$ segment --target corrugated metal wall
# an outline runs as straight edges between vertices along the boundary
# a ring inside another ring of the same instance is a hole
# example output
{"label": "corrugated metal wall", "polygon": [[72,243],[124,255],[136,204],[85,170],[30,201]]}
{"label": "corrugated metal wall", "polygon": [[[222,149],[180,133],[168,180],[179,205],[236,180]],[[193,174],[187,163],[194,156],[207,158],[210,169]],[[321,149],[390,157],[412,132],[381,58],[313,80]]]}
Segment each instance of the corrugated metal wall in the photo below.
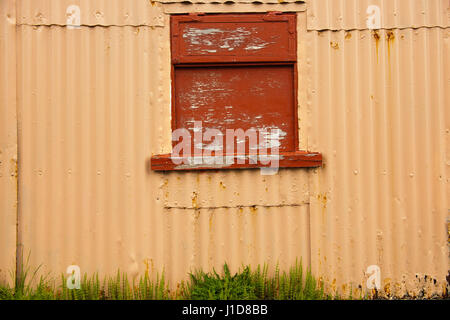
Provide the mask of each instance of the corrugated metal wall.
{"label": "corrugated metal wall", "polygon": [[309,58],[307,60],[308,106],[310,114],[309,148],[324,152],[324,167],[312,175],[311,194],[312,261],[315,272],[329,278],[329,283],[361,283],[367,266],[374,264],[381,267],[384,291],[398,294],[407,288],[417,295],[420,287],[415,281],[433,283],[435,278],[439,283],[437,290],[443,292],[448,266],[446,223],[448,205],[450,98],[449,84],[450,70],[448,43],[450,29],[432,28],[373,31],[310,32],[307,36]]}
{"label": "corrugated metal wall", "polygon": [[13,2],[2,2],[0,4],[0,118],[0,247],[0,282],[11,281],[10,272],[14,272],[16,259],[16,248],[17,194],[17,129],[16,106],[16,55],[15,44],[16,40],[15,35],[15,7]]}
{"label": "corrugated metal wall", "polygon": [[274,177],[262,177],[258,170],[237,172],[189,173],[156,173],[147,170],[151,154],[170,152],[170,72],[168,15],[164,16],[164,26],[122,26],[114,19],[121,11],[106,17],[111,27],[95,26],[72,30],[56,25],[19,25],[19,88],[18,101],[22,131],[20,153],[21,237],[25,251],[30,250],[33,264],[44,262],[45,271],[63,271],[68,264],[79,264],[83,272],[113,273],[118,267],[134,274],[145,269],[144,261],[152,260],[155,268],[161,270],[164,266],[171,282],[186,276],[191,267],[220,267],[227,260],[235,270],[244,262],[290,265],[301,255],[308,264],[308,172],[301,170],[287,170]]}
{"label": "corrugated metal wall", "polygon": [[386,29],[399,28],[397,29],[428,27],[441,27],[445,28],[449,26],[449,20],[450,8],[449,0],[312,0],[307,1],[308,11],[308,30],[367,30],[368,6],[378,6],[381,14],[381,28]]}
{"label": "corrugated metal wall", "polygon": [[[325,280],[330,289],[344,291],[351,286],[365,288],[366,268],[373,263],[380,266],[384,289],[400,297],[407,291],[416,295],[428,280],[426,293],[442,292],[448,267],[446,220],[448,207],[449,149],[449,20],[436,13],[448,12],[448,2],[431,0],[423,9],[429,17],[424,24],[413,16],[400,19],[394,30],[368,31],[351,13],[350,1],[339,6],[321,1],[322,12],[311,1],[306,14],[304,3],[287,3],[298,7],[299,59],[299,132],[301,148],[323,153],[325,166],[317,170],[285,169],[275,176],[261,176],[258,170],[167,173],[157,173],[147,170],[150,155],[170,152],[170,60],[168,12],[178,12],[196,5],[142,1],[119,1],[107,6],[105,1],[67,1],[81,6],[82,26],[76,30],[65,28],[65,1],[24,1],[17,2],[17,106],[20,126],[19,145],[19,242],[31,256],[33,266],[44,262],[44,271],[63,272],[69,264],[78,264],[83,272],[111,273],[120,268],[133,276],[143,271],[148,261],[157,270],[164,268],[172,283],[183,278],[193,267],[218,268],[227,260],[235,271],[243,263],[279,263],[284,269],[300,258]],[[229,11],[253,11],[250,3],[226,4]],[[414,12],[405,1],[395,1],[396,12]],[[8,246],[9,253],[1,255],[2,268],[16,251]],[[214,11],[223,4],[205,4],[203,12]],[[15,229],[2,226],[9,238],[15,239]],[[2,67],[2,88],[9,86]],[[335,24],[335,16],[345,17],[341,24]],[[364,9],[365,1],[351,1]],[[12,188],[1,180],[0,188]]]}

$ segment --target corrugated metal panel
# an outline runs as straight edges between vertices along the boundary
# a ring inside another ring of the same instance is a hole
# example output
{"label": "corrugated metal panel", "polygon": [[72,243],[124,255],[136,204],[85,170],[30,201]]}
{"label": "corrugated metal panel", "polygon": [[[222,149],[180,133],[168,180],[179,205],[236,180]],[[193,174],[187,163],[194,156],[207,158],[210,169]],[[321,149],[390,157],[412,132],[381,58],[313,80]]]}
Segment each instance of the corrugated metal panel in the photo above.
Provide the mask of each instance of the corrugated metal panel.
{"label": "corrugated metal panel", "polygon": [[192,210],[181,210],[177,209],[169,210],[164,213],[164,232],[166,239],[164,246],[164,260],[166,269],[170,274],[172,279],[184,279],[188,271],[198,268],[209,270],[213,267],[217,270],[222,270],[224,261],[228,261],[231,269],[236,271],[244,264],[261,265],[268,264],[272,272],[277,263],[282,271],[294,263],[297,258],[302,257],[304,265],[309,265],[309,218],[308,205],[295,207],[291,206],[274,208],[261,206],[237,208],[227,208]]}
{"label": "corrugated metal panel", "polygon": [[[164,173],[160,174],[163,179],[163,184],[161,189],[164,208],[186,208],[190,209],[199,208],[205,209],[224,208],[234,208],[259,206],[270,207],[299,207],[309,203],[308,171],[300,169],[280,170],[279,175],[267,176],[260,175],[258,170],[230,171],[232,172],[219,171],[212,173]],[[243,187],[243,183],[248,183],[248,189]]]}
{"label": "corrugated metal panel", "polygon": [[79,7],[80,19],[81,25],[88,26],[110,26],[114,25],[119,26],[163,26],[163,19],[161,6],[148,0],[135,0],[131,1],[115,0],[98,0],[94,1],[90,0],[21,0],[17,2],[17,9],[20,14],[18,17],[18,24],[33,25],[66,25],[69,16],[68,12],[74,12],[70,7],[75,5]]}
{"label": "corrugated metal panel", "polygon": [[15,3],[10,1],[6,2],[2,1],[0,4],[0,283],[7,281],[11,281],[10,272],[15,270],[16,243],[17,183],[17,130],[16,107],[16,50],[15,45],[16,41],[15,34]]}
{"label": "corrugated metal panel", "polygon": [[297,3],[299,4],[304,3],[308,0],[155,0],[154,3],[172,4],[173,3],[181,3],[204,4],[228,4],[226,5],[235,4],[239,5],[244,4],[251,4],[249,3],[258,4],[268,4],[291,3]]}
{"label": "corrugated metal panel", "polygon": [[170,152],[170,89],[169,28],[133,27],[83,27],[71,30],[60,26],[38,27],[21,25],[18,29],[20,36],[18,47],[19,108],[23,130],[20,148],[20,209],[23,220],[20,230],[24,240],[25,251],[30,250],[33,265],[44,263],[45,269],[62,273],[69,264],[78,264],[83,272],[99,271],[103,273],[114,272],[119,266],[123,271],[135,272],[137,267],[142,268],[144,258],[152,258],[159,268],[163,265],[165,232],[163,208],[159,190],[161,178],[146,171],[151,153]]}
{"label": "corrugated metal panel", "polygon": [[449,158],[450,98],[449,29],[435,28],[421,28],[416,30],[412,29],[374,32],[369,31],[311,32],[307,34],[308,53],[306,74],[310,130],[308,135],[309,149],[318,150],[324,154],[324,168],[315,171],[311,183],[311,259],[314,272],[323,276],[332,288],[341,290],[350,286],[364,285],[368,276],[364,274],[370,264],[381,267],[382,292],[402,296],[406,292],[418,296],[423,287],[428,296],[434,292],[442,294],[446,285],[445,277],[449,268],[446,227],[448,207]]}
{"label": "corrugated metal panel", "polygon": [[166,3],[162,3],[163,12],[168,13],[188,13],[192,12],[215,13],[229,13],[252,12],[266,12],[270,11],[291,12],[298,12],[306,10],[306,3],[297,1],[295,2],[283,2],[283,1],[272,3],[262,3],[258,2],[240,3],[235,2],[217,3],[196,3],[186,2],[182,2]]}
{"label": "corrugated metal panel", "polygon": [[288,267],[301,255],[308,264],[308,181],[307,170],[282,170],[278,176],[262,177],[259,170],[201,173],[158,173],[147,171],[151,154],[170,153],[170,73],[168,16],[165,28],[137,27],[100,27],[71,30],[58,26],[20,26],[19,59],[19,106],[23,131],[20,151],[21,182],[20,186],[22,222],[20,228],[26,251],[30,249],[33,266],[44,262],[44,271],[63,272],[69,264],[79,264],[83,272],[113,273],[119,267],[133,275],[146,269],[144,261],[151,260],[156,270],[165,269],[172,282],[186,276],[190,267],[217,267],[227,260],[235,269],[245,262],[259,263],[280,261],[282,267]]}
{"label": "corrugated metal panel", "polygon": [[360,30],[367,29],[368,7],[375,5],[380,8],[381,17],[381,28],[386,29],[398,28],[441,27],[450,27],[450,1],[446,0],[307,0],[308,24],[308,30],[351,30],[356,29]]}
{"label": "corrugated metal panel", "polygon": [[162,11],[173,13],[188,12],[192,12],[201,7],[202,12],[242,12],[242,7],[247,11],[259,12],[268,10],[275,11],[301,11],[306,9],[304,1],[295,1],[291,0],[283,1],[279,0],[259,1],[248,1],[244,0],[238,1],[161,1],[137,0],[132,1],[114,0],[20,0],[18,3],[18,10],[21,14],[18,18],[18,24],[37,25],[66,25],[68,17],[67,11],[69,7],[75,5],[80,8],[80,17],[81,25],[92,26],[100,25],[103,26],[111,25],[124,26],[162,26],[163,22]]}
{"label": "corrugated metal panel", "polygon": [[[70,264],[78,264],[83,272],[111,273],[120,268],[133,276],[144,270],[147,261],[157,270],[165,268],[172,283],[185,277],[191,267],[218,268],[226,259],[235,270],[243,263],[279,262],[284,269],[300,257],[334,290],[365,285],[367,266],[377,263],[381,268],[384,289],[400,295],[407,291],[417,293],[423,285],[441,293],[448,267],[446,219],[449,202],[449,76],[449,30],[440,27],[386,31],[307,32],[306,14],[299,14],[299,107],[300,148],[324,153],[325,167],[314,171],[285,169],[276,176],[262,177],[258,170],[204,172],[158,173],[149,171],[150,155],[170,152],[170,68],[168,15],[163,15],[161,27],[141,26],[83,27],[71,30],[50,21],[47,26],[23,25],[18,26],[18,104],[21,135],[19,155],[20,231],[26,253],[31,252],[31,265],[44,264],[44,272],[61,273]],[[23,1],[21,8],[26,12],[42,11],[37,2]],[[2,266],[15,255],[1,256]],[[112,15],[118,17],[124,10],[115,8]]]}

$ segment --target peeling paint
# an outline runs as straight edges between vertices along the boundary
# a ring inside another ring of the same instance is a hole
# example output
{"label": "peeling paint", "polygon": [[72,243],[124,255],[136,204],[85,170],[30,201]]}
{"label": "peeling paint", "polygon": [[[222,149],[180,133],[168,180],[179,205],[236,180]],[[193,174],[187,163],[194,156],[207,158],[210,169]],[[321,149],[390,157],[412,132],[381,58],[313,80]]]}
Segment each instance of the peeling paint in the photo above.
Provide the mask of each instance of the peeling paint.
{"label": "peeling paint", "polygon": [[250,146],[250,150],[263,150],[277,148],[281,147],[281,140],[285,139],[287,133],[276,126],[271,126],[273,127],[251,128],[260,132],[260,138],[262,138],[262,141],[259,141],[258,145],[254,146]]}
{"label": "peeling paint", "polygon": [[274,29],[268,29],[251,22],[237,22],[234,24],[220,24],[220,27],[208,28],[202,28],[195,26],[185,26],[181,32],[183,41],[185,44],[186,53],[192,55],[212,53],[222,54],[226,54],[230,52],[238,51],[257,52],[263,50],[273,50],[277,46],[285,46],[286,39],[280,36],[281,26],[273,23]]}
{"label": "peeling paint", "polygon": [[260,50],[264,48],[271,43],[260,43],[262,44],[254,45],[249,45],[244,48],[244,50]]}
{"label": "peeling paint", "polygon": [[[214,42],[218,41],[217,47],[222,49],[226,49],[230,51],[234,50],[236,47],[240,47],[246,40],[251,34],[251,31],[241,27],[231,30],[225,30],[214,28],[203,29],[190,27],[186,29],[182,37],[186,39],[191,46],[196,46],[197,49],[200,46],[212,46]],[[203,51],[213,53],[217,52],[217,49],[202,49]],[[216,36],[220,33],[220,37],[218,40]]]}

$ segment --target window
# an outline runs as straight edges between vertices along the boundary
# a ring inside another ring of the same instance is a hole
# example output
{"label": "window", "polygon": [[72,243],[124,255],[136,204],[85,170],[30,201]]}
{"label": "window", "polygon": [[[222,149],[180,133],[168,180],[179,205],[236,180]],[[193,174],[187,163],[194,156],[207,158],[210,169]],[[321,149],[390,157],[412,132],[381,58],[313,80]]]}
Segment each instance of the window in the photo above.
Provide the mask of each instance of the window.
{"label": "window", "polygon": [[[277,167],[316,167],[321,165],[321,155],[298,150],[297,91],[296,15],[291,13],[282,14],[273,12],[265,14],[242,14],[180,15],[171,17],[172,100],[172,112],[173,148],[178,154],[152,156],[152,170],[230,169],[273,166],[275,157]],[[183,148],[179,147],[183,141]]]}

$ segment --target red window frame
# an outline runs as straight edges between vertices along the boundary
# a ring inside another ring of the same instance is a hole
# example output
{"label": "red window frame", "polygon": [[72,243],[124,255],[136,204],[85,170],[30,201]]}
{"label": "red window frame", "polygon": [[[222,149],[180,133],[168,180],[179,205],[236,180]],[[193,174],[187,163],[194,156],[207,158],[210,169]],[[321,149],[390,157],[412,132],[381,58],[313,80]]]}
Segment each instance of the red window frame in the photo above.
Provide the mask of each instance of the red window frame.
{"label": "red window frame", "polygon": [[[298,123],[298,85],[296,15],[291,13],[270,12],[255,14],[215,14],[207,15],[201,14],[175,15],[171,16],[171,72],[172,86],[171,90],[172,98],[176,96],[175,75],[178,68],[239,66],[293,66],[294,111],[293,132],[287,133],[294,135],[294,150],[280,152],[279,168],[294,167],[318,167],[322,165],[322,157],[320,153],[299,150]],[[252,23],[256,27],[260,23],[266,23],[275,22],[273,30],[269,28],[264,29],[277,33],[276,27],[287,27],[288,32],[280,32],[279,40],[283,45],[265,48],[256,54],[249,53],[241,48],[236,48],[241,54],[234,52],[228,55],[226,51],[216,54],[204,54],[200,52],[195,52],[196,48],[187,48],[181,33],[183,27],[197,23],[231,24],[236,25],[240,23]],[[201,165],[175,165],[171,158],[171,154],[151,156],[151,169],[156,171],[179,170],[204,170],[211,169],[218,170],[217,166]],[[219,169],[254,168],[269,166],[259,163],[239,163],[235,160],[232,165],[223,166]],[[172,115],[172,131],[177,129],[177,110],[176,99],[173,98],[171,107]],[[234,154],[236,158],[243,155]]]}

